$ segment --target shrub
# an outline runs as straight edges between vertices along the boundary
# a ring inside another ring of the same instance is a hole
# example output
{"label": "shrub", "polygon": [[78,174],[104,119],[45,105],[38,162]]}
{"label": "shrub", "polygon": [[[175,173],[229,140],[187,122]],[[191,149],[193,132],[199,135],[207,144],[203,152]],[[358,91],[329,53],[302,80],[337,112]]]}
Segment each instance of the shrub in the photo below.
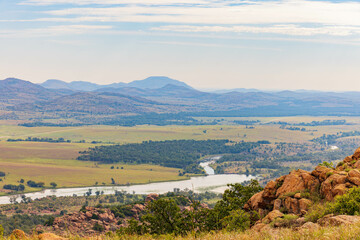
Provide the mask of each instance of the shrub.
{"label": "shrub", "polygon": [[96,222],[93,227],[93,230],[100,232],[104,231],[104,226],[101,225],[97,222]]}
{"label": "shrub", "polygon": [[237,210],[235,210],[230,212],[230,215],[224,218],[222,222],[223,227],[227,229],[229,231],[245,231],[245,230],[250,228],[251,224],[251,215],[243,210],[241,209]]}
{"label": "shrub", "polygon": [[355,215],[359,213],[360,211],[360,188],[356,187],[349,190],[346,194],[336,197],[334,202],[329,205],[328,210],[332,213],[338,214]]}
{"label": "shrub", "polygon": [[307,221],[316,222],[316,221],[324,216],[329,213],[329,211],[328,207],[329,203],[324,204],[322,203],[319,203],[312,205],[308,211],[308,212],[305,216],[305,220]]}

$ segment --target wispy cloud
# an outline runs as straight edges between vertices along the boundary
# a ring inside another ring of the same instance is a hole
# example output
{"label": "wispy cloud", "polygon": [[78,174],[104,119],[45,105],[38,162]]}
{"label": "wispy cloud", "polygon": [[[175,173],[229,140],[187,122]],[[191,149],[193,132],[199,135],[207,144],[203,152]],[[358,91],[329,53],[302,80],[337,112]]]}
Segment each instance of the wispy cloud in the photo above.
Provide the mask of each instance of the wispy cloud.
{"label": "wispy cloud", "polygon": [[24,29],[15,30],[11,29],[7,30],[6,29],[2,30],[0,30],[0,37],[44,37],[64,35],[68,35],[68,34],[72,35],[83,34],[85,33],[97,31],[108,30],[112,28],[112,26],[96,25],[56,25],[58,26],[53,26],[42,28],[33,28],[22,30]]}
{"label": "wispy cloud", "polygon": [[[149,29],[143,26],[138,25],[136,30],[146,31],[179,32],[188,33],[192,32],[201,33],[211,32],[220,34],[225,33],[278,34],[282,35],[310,37],[317,35],[324,35],[342,37],[360,35],[360,2],[352,2],[344,1],[340,2],[307,0],[274,0],[270,1],[242,0],[105,0],[101,1],[97,0],[24,0],[18,4],[40,6],[56,5],[56,10],[39,10],[38,17],[31,19],[13,19],[8,21],[41,22],[47,22],[54,25],[67,23],[87,26],[83,23],[98,24],[106,24],[105,28],[109,28],[110,24],[116,30],[119,23],[150,23],[158,25]],[[75,34],[85,29],[71,29],[67,31]],[[85,31],[97,31],[99,28],[90,28]],[[63,27],[55,26],[53,30],[54,32]],[[57,31],[66,33],[65,29]]]}
{"label": "wispy cloud", "polygon": [[204,32],[212,32],[219,33],[223,32],[240,33],[267,33],[288,35],[303,36],[321,35],[344,36],[348,36],[360,34],[360,27],[344,26],[332,26],[310,27],[304,27],[297,25],[290,24],[286,25],[275,25],[263,27],[253,26],[229,26],[231,27],[223,26],[204,26],[182,25],[170,25],[152,28],[152,30],[159,31],[186,32],[197,32],[195,33]]}
{"label": "wispy cloud", "polygon": [[277,1],[257,2],[253,4],[248,4],[232,6],[227,5],[213,6],[193,6],[189,7],[179,6],[172,6],[150,7],[137,5],[120,7],[99,7],[77,8],[69,8],[45,12],[54,16],[67,16],[71,18],[87,17],[90,22],[92,17],[100,18],[104,21],[135,22],[189,23],[196,24],[250,24],[289,23],[309,23],[326,24],[349,25],[360,25],[360,3],[339,3],[312,1],[293,0],[288,1]]}
{"label": "wispy cloud", "polygon": [[62,4],[85,5],[116,5],[131,4],[154,5],[162,5],[167,4],[165,5],[172,4],[170,5],[185,4],[207,4],[213,1],[205,0],[184,0],[180,1],[172,0],[100,0],[102,1],[96,0],[27,0],[20,3],[18,4],[23,5],[30,5],[45,6]]}
{"label": "wispy cloud", "polygon": [[169,45],[184,46],[188,46],[207,47],[214,47],[223,48],[242,49],[246,49],[263,50],[282,51],[281,49],[277,48],[268,48],[243,46],[239,45],[219,44],[208,43],[198,42],[193,42],[175,41],[148,41],[144,43],[161,44]]}

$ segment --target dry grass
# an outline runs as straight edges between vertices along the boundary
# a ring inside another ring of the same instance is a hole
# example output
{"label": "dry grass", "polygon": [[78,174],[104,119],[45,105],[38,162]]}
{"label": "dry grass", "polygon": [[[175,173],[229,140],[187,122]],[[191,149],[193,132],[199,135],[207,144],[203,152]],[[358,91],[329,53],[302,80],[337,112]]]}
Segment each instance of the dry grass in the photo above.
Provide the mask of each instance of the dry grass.
{"label": "dry grass", "polygon": [[[360,239],[360,225],[344,225],[336,227],[325,227],[314,230],[301,230],[299,231],[286,228],[280,229],[272,229],[266,232],[258,232],[253,230],[249,230],[244,232],[213,232],[195,236],[191,234],[184,237],[176,237],[171,235],[161,236],[142,235],[144,236],[124,235],[118,236],[114,234],[110,235],[96,236],[83,238],[75,236],[70,237],[69,239],[79,240],[83,239],[94,240],[151,240],[156,239],[173,240],[196,240],[200,239],[205,240],[233,240],[237,239],[242,240],[351,240]],[[46,233],[44,234],[31,236],[25,239],[33,240],[42,239],[58,239],[56,235]],[[11,237],[3,239],[12,239]]]}
{"label": "dry grass", "polygon": [[344,225],[336,227],[327,227],[321,228],[317,230],[301,230],[299,231],[286,228],[280,229],[271,229],[270,231],[262,232],[258,232],[253,230],[249,230],[242,233],[232,232],[227,232],[209,233],[197,236],[190,235],[185,237],[163,236],[156,237],[148,236],[123,236],[103,237],[103,239],[124,239],[128,240],[132,239],[139,240],[162,239],[191,240],[203,239],[204,240],[232,240],[236,239],[247,240],[312,240],[341,240],[360,239],[360,224],[356,225]]}

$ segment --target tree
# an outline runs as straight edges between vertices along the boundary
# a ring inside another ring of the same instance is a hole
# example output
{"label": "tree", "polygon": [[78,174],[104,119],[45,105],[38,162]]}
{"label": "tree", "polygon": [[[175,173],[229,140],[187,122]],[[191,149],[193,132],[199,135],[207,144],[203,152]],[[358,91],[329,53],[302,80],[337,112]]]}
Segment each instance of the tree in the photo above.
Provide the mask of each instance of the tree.
{"label": "tree", "polygon": [[251,180],[250,184],[246,186],[244,186],[238,183],[234,184],[229,184],[229,189],[225,190],[222,200],[219,201],[215,206],[215,210],[219,211],[220,213],[221,218],[223,218],[229,215],[231,211],[235,210],[242,209],[246,202],[255,194],[259,192],[264,189],[258,184],[260,183],[256,180]]}
{"label": "tree", "polygon": [[181,211],[173,199],[165,199],[161,198],[159,199],[149,203],[148,208],[148,213],[142,217],[142,221],[144,221],[148,232],[151,234],[165,234],[177,232],[182,231],[180,226],[181,222]]}
{"label": "tree", "polygon": [[58,187],[56,186],[58,185],[54,182],[51,182],[50,185],[54,188]]}

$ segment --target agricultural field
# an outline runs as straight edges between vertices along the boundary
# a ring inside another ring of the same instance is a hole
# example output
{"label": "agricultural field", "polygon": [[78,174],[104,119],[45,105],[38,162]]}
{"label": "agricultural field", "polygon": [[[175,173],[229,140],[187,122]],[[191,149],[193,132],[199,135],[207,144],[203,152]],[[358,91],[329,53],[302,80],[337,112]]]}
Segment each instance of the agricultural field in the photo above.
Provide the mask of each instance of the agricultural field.
{"label": "agricultural field", "polygon": [[[32,180],[36,182],[44,182],[46,187],[50,188],[50,183],[55,182],[60,187],[72,187],[102,185],[112,185],[112,177],[116,184],[124,185],[131,183],[146,183],[156,181],[179,180],[188,178],[186,176],[178,177],[178,169],[161,167],[162,166],[146,165],[103,164],[94,164],[94,162],[77,161],[78,152],[88,148],[91,144],[77,143],[51,143],[29,142],[12,142],[0,141],[0,170],[6,173],[6,176],[0,184],[0,189],[5,184],[18,184],[21,179],[27,180]],[[27,187],[26,191],[38,191],[38,188],[31,188]],[[6,190],[2,190],[1,195],[6,194]],[[114,169],[110,168],[114,165]]]}

